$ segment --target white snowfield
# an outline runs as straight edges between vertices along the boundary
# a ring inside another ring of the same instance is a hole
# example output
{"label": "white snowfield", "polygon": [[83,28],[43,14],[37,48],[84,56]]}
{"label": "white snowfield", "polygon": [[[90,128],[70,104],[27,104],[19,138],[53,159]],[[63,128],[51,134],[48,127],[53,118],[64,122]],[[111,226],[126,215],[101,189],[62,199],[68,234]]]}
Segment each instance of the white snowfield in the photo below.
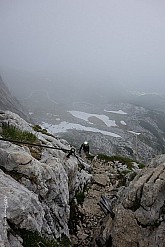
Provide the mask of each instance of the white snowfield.
{"label": "white snowfield", "polygon": [[78,111],[67,111],[73,116],[80,119],[84,120],[89,123],[91,123],[88,119],[91,117],[95,117],[103,121],[107,126],[108,127],[115,127],[117,126],[115,122],[115,120],[110,120],[108,116],[104,115],[94,114],[87,113]]}
{"label": "white snowfield", "polygon": [[112,113],[125,115],[129,113],[127,113],[121,110],[115,111],[106,110],[104,109],[105,112],[108,112]]}
{"label": "white snowfield", "polygon": [[41,126],[46,129],[50,131],[52,133],[63,133],[68,131],[66,130],[73,130],[86,131],[98,133],[103,133],[101,134],[106,135],[118,138],[122,138],[121,136],[111,132],[107,131],[100,130],[95,128],[83,126],[79,124],[69,123],[65,121],[62,122],[57,125],[54,125],[46,123],[47,122],[42,122]]}

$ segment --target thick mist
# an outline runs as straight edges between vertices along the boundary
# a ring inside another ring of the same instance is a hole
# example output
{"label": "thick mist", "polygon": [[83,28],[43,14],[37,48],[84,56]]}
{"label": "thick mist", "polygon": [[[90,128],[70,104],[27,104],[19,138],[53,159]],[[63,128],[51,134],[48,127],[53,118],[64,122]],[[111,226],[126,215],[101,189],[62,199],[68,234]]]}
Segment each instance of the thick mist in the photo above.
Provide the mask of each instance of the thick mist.
{"label": "thick mist", "polygon": [[165,72],[164,68],[165,60],[165,16],[164,14],[165,2],[161,0],[146,0],[142,1],[136,0],[89,0],[73,0],[69,1],[63,0],[27,0],[0,0],[0,28],[1,32],[0,47],[0,73],[11,90],[16,96],[25,97],[32,91],[37,90],[48,90],[52,97],[56,98],[61,97],[75,99],[107,97],[110,95],[114,97],[121,96],[128,91],[135,90],[149,92],[158,92],[165,93]]}

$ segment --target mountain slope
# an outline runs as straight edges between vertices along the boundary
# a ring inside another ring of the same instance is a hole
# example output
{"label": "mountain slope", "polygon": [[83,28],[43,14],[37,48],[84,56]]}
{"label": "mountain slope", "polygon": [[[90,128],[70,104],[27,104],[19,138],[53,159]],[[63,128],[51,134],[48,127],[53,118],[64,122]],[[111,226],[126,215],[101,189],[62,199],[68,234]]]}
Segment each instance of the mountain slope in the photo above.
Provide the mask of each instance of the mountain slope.
{"label": "mountain slope", "polygon": [[20,116],[28,121],[30,121],[30,119],[29,115],[21,105],[18,100],[14,97],[13,97],[8,88],[5,84],[1,76],[0,77],[0,110],[9,110],[20,115]]}
{"label": "mountain slope", "polygon": [[[95,104],[84,101],[78,101],[66,104],[62,104],[57,100],[55,96],[53,97],[48,90],[39,89],[39,90],[30,92],[32,93],[22,100],[22,104],[26,106],[31,114],[36,123],[40,124],[42,127],[47,129],[54,134],[65,139],[78,149],[86,139],[90,144],[90,149],[93,154],[104,153],[108,155],[117,155],[126,156],[137,160],[140,162],[146,163],[158,154],[163,154],[165,151],[165,113],[162,111],[152,110],[151,99],[149,102],[151,106],[150,109],[138,105],[125,102],[121,103],[115,103],[107,104],[101,103]],[[60,98],[64,98],[62,94]]]}
{"label": "mountain slope", "polygon": [[[68,151],[72,148],[65,140],[55,137],[38,126],[31,125],[14,113],[1,111],[0,116],[0,137],[4,135],[4,127],[6,122],[8,127],[14,126],[19,130],[30,133],[36,136],[35,144],[43,145],[38,149],[35,145],[32,149],[29,145],[23,146],[19,146],[8,141],[0,140],[0,222],[0,246],[11,247],[15,246],[24,247],[35,246],[60,247],[79,246],[102,247],[149,246],[153,247],[157,246],[164,247],[165,242],[164,238],[165,200],[165,156],[160,156],[155,159],[149,164],[144,165],[136,163],[129,159],[116,157],[109,157],[105,155],[99,155],[91,160],[84,161],[78,154],[73,153],[68,157]],[[101,196],[107,197],[109,206],[114,214],[112,218],[108,211],[104,212],[98,204],[100,201]],[[61,243],[65,239],[65,243]]]}
{"label": "mountain slope", "polygon": [[[39,149],[34,145],[31,149],[29,145],[24,146],[20,146],[7,141],[0,140],[0,221],[4,224],[0,224],[0,246],[10,247],[17,246],[21,247],[32,246],[39,246],[40,242],[44,246],[50,247],[65,246],[69,247],[71,245],[57,245],[56,240],[64,236],[69,237],[69,233],[68,222],[70,214],[70,208],[69,204],[77,192],[82,190],[87,182],[91,179],[91,175],[85,169],[89,169],[89,165],[82,161],[80,166],[84,165],[84,169],[80,168],[79,160],[73,155],[67,156],[66,150],[71,150],[70,146],[66,141],[58,139],[40,129],[34,131],[31,125],[17,115],[11,112],[7,111],[1,113],[0,123],[2,127],[0,135],[4,137],[6,122],[8,128],[18,133],[17,136],[20,137],[20,129],[27,137],[27,132],[36,136],[36,142],[27,142],[43,145]],[[46,149],[44,146],[52,147]],[[6,205],[6,212],[4,205]],[[6,219],[4,215],[6,213]]]}

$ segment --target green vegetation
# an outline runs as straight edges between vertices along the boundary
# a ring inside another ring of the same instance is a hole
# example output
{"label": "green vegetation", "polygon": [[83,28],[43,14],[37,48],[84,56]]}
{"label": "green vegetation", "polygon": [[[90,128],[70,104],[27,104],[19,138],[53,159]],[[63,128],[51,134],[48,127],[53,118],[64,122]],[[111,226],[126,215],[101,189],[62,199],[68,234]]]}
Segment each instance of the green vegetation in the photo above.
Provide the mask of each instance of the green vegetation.
{"label": "green vegetation", "polygon": [[81,221],[82,223],[84,219],[84,214],[81,212],[80,211],[78,208],[78,204],[76,203],[74,199],[70,202],[70,216],[68,224],[70,234],[74,234],[77,233],[77,227]]}
{"label": "green vegetation", "polygon": [[139,169],[143,169],[145,166],[145,165],[141,163],[138,165]]}
{"label": "green vegetation", "polygon": [[79,191],[81,192],[76,192],[75,196],[77,200],[77,203],[82,205],[84,201],[85,197],[84,191]]}
{"label": "green vegetation", "polygon": [[[23,247],[70,247],[72,246],[69,239],[66,235],[63,234],[59,239],[53,239],[46,237],[48,236],[42,235],[37,231],[33,232],[25,229],[18,229],[15,224],[14,224],[8,220],[7,219],[8,225],[9,223],[11,233],[15,235],[15,234],[19,235],[23,240],[23,244],[22,242]],[[53,238],[53,235],[52,236]]]}
{"label": "green vegetation", "polygon": [[98,159],[102,160],[106,162],[110,161],[114,162],[112,161],[118,161],[122,163],[127,165],[128,169],[132,169],[132,165],[134,161],[133,160],[126,157],[116,156],[108,156],[104,154],[98,154]]}
{"label": "green vegetation", "polygon": [[86,186],[85,184],[82,191],[76,191],[75,195],[76,201],[77,199],[77,204],[81,204],[82,205],[84,201],[85,197],[85,191],[86,193],[89,189],[89,187],[86,183]]}
{"label": "green vegetation", "polygon": [[28,231],[24,229],[20,229],[19,231],[21,238],[22,236],[23,242],[23,246],[26,247],[67,247],[71,246],[70,242],[68,238],[69,237],[67,237],[63,235],[60,240],[52,240],[40,235],[38,232],[34,232]]}
{"label": "green vegetation", "polygon": [[33,127],[32,125],[33,130],[37,132],[39,132],[46,135],[54,137],[55,136],[51,134],[49,133],[48,133],[46,129],[42,129],[42,127],[38,125],[34,125]]}
{"label": "green vegetation", "polygon": [[34,147],[30,145],[33,144],[40,144],[39,140],[38,139],[34,134],[27,131],[23,131],[19,129],[12,125],[9,125],[9,123],[3,123],[2,126],[2,137],[8,139],[12,141],[18,141],[18,146],[19,144],[19,142],[27,143],[25,145],[29,147],[30,152],[32,156],[38,160],[40,160],[41,156],[42,148],[40,147]]}
{"label": "green vegetation", "polygon": [[9,123],[3,123],[2,126],[2,134],[1,134],[3,138],[14,140],[25,142],[34,143],[37,139],[37,138],[34,134],[27,131],[23,131],[19,129],[12,125],[9,125]]}
{"label": "green vegetation", "polygon": [[87,160],[92,161],[94,159],[95,155],[89,154],[87,154],[86,157]]}
{"label": "green vegetation", "polygon": [[[76,191],[75,196],[71,201],[70,204],[70,218],[68,224],[70,232],[70,234],[75,234],[77,231],[77,226],[79,223],[79,221],[83,222],[83,216],[84,218],[83,212],[82,214],[78,208],[78,205],[82,205],[84,201],[85,197],[85,193],[88,189],[87,184],[85,187],[84,185],[83,191]],[[77,203],[76,201],[77,199]]]}

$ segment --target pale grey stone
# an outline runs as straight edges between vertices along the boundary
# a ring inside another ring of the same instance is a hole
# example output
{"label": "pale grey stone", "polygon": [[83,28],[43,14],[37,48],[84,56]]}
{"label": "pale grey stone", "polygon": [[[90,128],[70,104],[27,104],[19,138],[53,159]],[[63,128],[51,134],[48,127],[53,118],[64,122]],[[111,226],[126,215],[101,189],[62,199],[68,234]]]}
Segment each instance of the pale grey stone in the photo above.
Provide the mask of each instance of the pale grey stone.
{"label": "pale grey stone", "polygon": [[165,168],[164,157],[159,156],[157,161],[155,158],[147,167],[141,170],[130,184],[125,188],[119,189],[118,195],[118,199],[114,208],[115,216],[113,220],[110,219],[105,222],[105,226],[101,236],[108,239],[110,235],[113,241],[113,246],[124,247],[131,246],[138,246],[137,243],[141,247],[149,246],[152,247],[158,246],[163,247],[165,246],[165,223],[164,225],[165,213],[163,209],[165,206]]}
{"label": "pale grey stone", "polygon": [[[0,141],[0,164],[3,169],[8,175],[0,170],[0,208],[1,222],[3,222],[5,213],[4,208],[4,197],[7,196],[8,204],[7,211],[7,217],[8,221],[15,225],[16,228],[23,228],[30,231],[36,231],[43,234],[43,236],[52,236],[52,238],[60,238],[63,234],[69,237],[68,221],[70,216],[70,202],[74,197],[76,191],[83,191],[85,185],[91,180],[91,176],[87,171],[90,166],[87,164],[80,168],[80,163],[76,157],[72,155],[68,158],[66,157],[66,153],[61,150],[43,148],[42,153],[41,160],[37,160],[31,156],[30,151],[28,147],[21,147],[12,143],[4,141]],[[7,122],[23,130],[35,133],[30,125],[24,120],[15,114],[8,111],[3,113],[3,117],[0,121]],[[36,133],[37,137],[46,145],[63,149],[70,150],[69,144],[65,141],[62,142],[58,139],[40,133]],[[9,236],[5,233],[3,224],[0,224],[0,235],[2,239],[2,242],[5,241],[5,247],[13,247],[12,242],[16,247],[21,247],[21,240],[13,234]],[[6,226],[10,231],[10,224]]]}
{"label": "pale grey stone", "polygon": [[108,176],[105,174],[95,174],[93,177],[93,178],[95,182],[96,183],[103,186],[107,186],[105,185],[110,181]]}

